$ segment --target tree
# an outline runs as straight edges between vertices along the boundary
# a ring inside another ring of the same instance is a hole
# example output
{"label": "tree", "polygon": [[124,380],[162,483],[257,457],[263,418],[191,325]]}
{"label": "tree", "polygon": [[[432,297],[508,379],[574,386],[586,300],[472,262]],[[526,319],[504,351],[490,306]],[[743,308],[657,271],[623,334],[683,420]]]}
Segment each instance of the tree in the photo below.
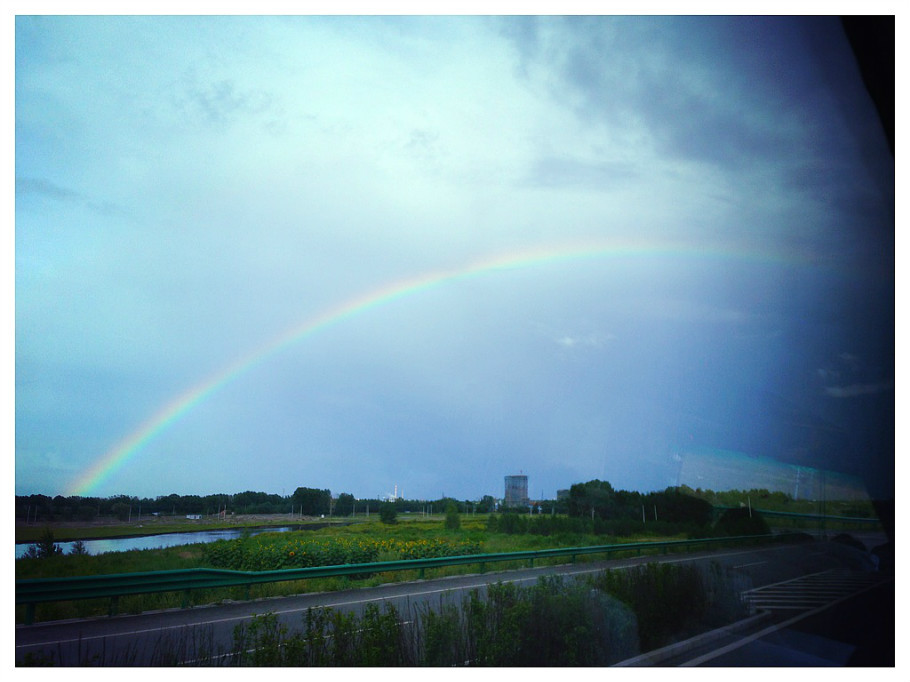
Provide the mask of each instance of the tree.
{"label": "tree", "polygon": [[338,496],[335,506],[335,515],[340,516],[350,516],[355,510],[355,499],[353,495],[348,493],[340,493]]}
{"label": "tree", "polygon": [[327,489],[322,490],[304,487],[298,487],[295,491],[292,497],[292,502],[295,507],[300,506],[301,514],[309,516],[317,516],[330,513],[331,497],[331,492]]}
{"label": "tree", "polygon": [[733,508],[725,511],[718,520],[716,527],[716,531],[729,536],[760,535],[770,534],[770,530],[765,520],[757,511],[744,508]]}
{"label": "tree", "polygon": [[71,555],[80,556],[84,556],[89,554],[89,553],[83,541],[82,540],[78,540],[74,542],[70,552]]}
{"label": "tree", "polygon": [[383,502],[380,506],[379,512],[381,522],[388,524],[394,524],[397,520],[397,510],[395,504],[391,502]]}
{"label": "tree", "polygon": [[53,532],[50,528],[45,528],[36,544],[32,546],[27,550],[26,557],[31,558],[49,558],[62,555],[64,550],[55,544]]}
{"label": "tree", "polygon": [[111,512],[117,516],[118,520],[123,521],[128,519],[130,515],[131,507],[129,504],[122,502],[117,502],[111,506]]}
{"label": "tree", "polygon": [[573,484],[570,489],[568,507],[570,516],[587,516],[593,513],[600,518],[614,518],[616,510],[615,491],[609,482],[596,479],[585,483]]}
{"label": "tree", "polygon": [[78,507],[77,518],[81,521],[92,521],[96,517],[97,513],[97,507],[90,505],[82,505]]}
{"label": "tree", "polygon": [[484,495],[477,506],[476,511],[479,513],[490,513],[495,511],[495,499],[490,495]]}
{"label": "tree", "polygon": [[460,517],[457,506],[454,501],[450,500],[446,507],[445,529],[450,530],[457,530],[461,528]]}

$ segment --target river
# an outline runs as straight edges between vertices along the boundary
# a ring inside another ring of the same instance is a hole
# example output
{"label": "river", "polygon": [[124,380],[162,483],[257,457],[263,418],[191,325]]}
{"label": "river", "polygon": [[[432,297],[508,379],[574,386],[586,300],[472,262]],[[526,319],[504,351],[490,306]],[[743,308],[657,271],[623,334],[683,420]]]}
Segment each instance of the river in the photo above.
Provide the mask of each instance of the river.
{"label": "river", "polygon": [[[229,529],[162,534],[119,538],[86,540],[82,541],[88,553],[93,555],[112,552],[161,548],[200,543],[207,543],[222,539],[231,539],[239,537],[246,531],[252,535],[264,532],[279,532],[291,530],[290,526],[252,529],[234,528]],[[17,559],[23,557],[32,543],[16,543],[15,548],[15,555]],[[76,541],[62,541],[54,543],[66,554],[70,554]]]}

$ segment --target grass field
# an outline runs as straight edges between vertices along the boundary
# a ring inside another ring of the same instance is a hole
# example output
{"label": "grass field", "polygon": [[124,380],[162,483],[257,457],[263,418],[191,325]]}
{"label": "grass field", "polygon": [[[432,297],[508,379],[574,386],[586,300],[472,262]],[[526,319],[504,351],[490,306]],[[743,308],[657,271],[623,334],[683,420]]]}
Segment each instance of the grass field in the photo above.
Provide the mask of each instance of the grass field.
{"label": "grass field", "polygon": [[341,525],[365,519],[365,517],[349,518],[336,517],[324,519],[305,518],[298,515],[283,514],[279,515],[245,515],[229,516],[222,520],[217,517],[209,517],[193,521],[182,516],[147,516],[129,523],[113,519],[107,519],[91,522],[71,522],[33,523],[29,525],[17,522],[15,533],[15,543],[36,542],[47,527],[51,528],[57,541],[66,541],[115,538],[165,533],[190,532],[247,527],[251,528],[334,524]]}
{"label": "grass field", "polygon": [[[394,524],[382,524],[377,516],[352,518],[318,519],[283,516],[230,517],[225,521],[156,518],[150,525],[113,523],[84,525],[60,524],[50,527],[56,541],[239,527],[299,526],[311,529],[273,533],[267,532],[236,540],[91,555],[63,555],[15,560],[16,579],[126,573],[210,567],[244,570],[261,570],[417,558],[455,554],[491,553],[678,539],[709,536],[715,529],[698,527],[688,530],[668,524],[647,523],[632,528],[627,522],[612,527],[615,534],[587,532],[493,532],[488,526],[488,515],[461,515],[459,530],[446,530],[444,515],[429,516],[402,514]],[[357,578],[346,577],[255,585],[248,593],[244,588],[192,591],[191,600],[194,605],[233,600],[325,591],[416,579],[416,570]],[[40,620],[107,614],[108,600],[87,600],[76,602],[39,605],[36,616]],[[120,598],[119,610],[126,613],[181,606],[182,595],[164,593]],[[477,565],[440,568],[426,571],[427,578],[477,571]],[[48,526],[28,528],[36,539]],[[17,606],[17,622],[23,618],[25,609]],[[497,569],[514,568],[499,563]]]}

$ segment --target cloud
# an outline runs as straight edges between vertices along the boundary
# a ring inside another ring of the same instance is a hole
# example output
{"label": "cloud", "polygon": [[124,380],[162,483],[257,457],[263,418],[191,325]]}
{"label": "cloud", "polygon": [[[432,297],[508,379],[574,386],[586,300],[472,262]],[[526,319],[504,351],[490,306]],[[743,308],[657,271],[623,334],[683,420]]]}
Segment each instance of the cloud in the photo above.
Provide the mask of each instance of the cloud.
{"label": "cloud", "polygon": [[[767,59],[786,66],[789,73],[803,67],[775,42],[764,42],[773,29],[782,30],[783,24],[766,21],[747,26],[723,19],[660,18],[647,21],[626,17],[571,18],[542,24],[524,20],[510,23],[503,33],[513,40],[519,57],[519,72],[546,84],[553,98],[573,108],[580,117],[635,134],[639,143],[678,158],[716,164],[724,168],[745,168],[757,158],[765,161],[782,154],[799,131],[799,110],[773,113],[766,109],[779,79],[764,77],[767,70],[756,64],[738,65],[739,71],[726,62],[717,62],[710,48],[730,49],[738,34],[765,49]],[[749,80],[743,78],[743,68],[753,71]]]}
{"label": "cloud", "polygon": [[843,352],[838,356],[840,360],[844,362],[849,368],[855,372],[859,370],[861,365],[860,360],[857,356],[847,352]]}
{"label": "cloud", "polygon": [[99,201],[94,200],[76,191],[42,178],[26,177],[16,177],[16,194],[18,198],[33,197],[37,199],[48,199],[59,202],[64,205],[82,206],[99,215],[106,216],[129,217],[130,215],[124,208],[115,202],[107,200]]}
{"label": "cloud", "polygon": [[226,125],[239,116],[246,114],[261,114],[267,112],[272,105],[272,99],[268,93],[260,90],[245,90],[231,79],[223,79],[210,82],[202,82],[194,75],[189,75],[187,79],[183,95],[175,102],[179,109],[191,115],[197,116],[209,124]]}
{"label": "cloud", "polygon": [[816,371],[818,375],[821,379],[826,381],[831,380],[836,380],[840,378],[841,373],[835,370],[824,368],[818,368]]}
{"label": "cloud", "polygon": [[649,300],[648,310],[651,315],[660,319],[683,321],[692,321],[728,324],[741,324],[751,321],[753,316],[744,311],[722,306],[716,306],[698,301],[674,298]]}
{"label": "cloud", "polygon": [[17,195],[23,196],[34,195],[61,201],[84,201],[84,197],[79,193],[42,178],[24,177],[17,177],[15,185]]}
{"label": "cloud", "polygon": [[854,384],[846,386],[834,386],[825,388],[825,392],[828,396],[836,398],[847,398],[880,393],[894,389],[894,381],[883,382],[860,384]]}
{"label": "cloud", "polygon": [[608,342],[616,339],[616,335],[609,333],[594,333],[585,335],[575,336],[565,335],[557,339],[556,342],[565,348],[574,348],[578,347],[597,348],[602,347]]}
{"label": "cloud", "polygon": [[609,189],[621,183],[634,179],[636,175],[633,164],[625,162],[578,160],[564,156],[542,157],[532,165],[526,181],[527,185],[539,187],[557,187],[580,186],[593,189]]}
{"label": "cloud", "polygon": [[[877,379],[893,376],[877,336],[880,294],[892,273],[882,269],[832,271],[799,255],[821,253],[834,260],[883,251],[879,237],[860,231],[883,212],[880,206],[850,232],[845,223],[867,210],[842,207],[858,197],[879,202],[829,106],[818,106],[825,89],[806,99],[806,58],[786,53],[793,29],[813,19],[671,18],[22,17],[16,25],[16,477],[39,491],[52,484],[49,468],[85,467],[174,396],[299,324],[395,284],[485,260],[591,243],[642,247],[460,278],[364,309],[276,353],[161,434],[103,492],[167,493],[175,485],[239,487],[250,473],[273,491],[299,470],[302,484],[372,495],[397,483],[415,495],[476,495],[500,489],[503,473],[560,471],[554,488],[601,474],[604,460],[623,488],[664,482],[638,464],[648,455],[663,467],[679,432],[674,405],[698,402],[706,439],[724,431],[718,424],[754,418],[727,398],[730,384],[771,384],[783,394],[811,392],[806,410],[850,407],[829,399],[883,390]],[[268,480],[251,465],[270,452]],[[211,481],[212,461],[222,463],[223,480]],[[59,463],[35,453],[59,452]]]}

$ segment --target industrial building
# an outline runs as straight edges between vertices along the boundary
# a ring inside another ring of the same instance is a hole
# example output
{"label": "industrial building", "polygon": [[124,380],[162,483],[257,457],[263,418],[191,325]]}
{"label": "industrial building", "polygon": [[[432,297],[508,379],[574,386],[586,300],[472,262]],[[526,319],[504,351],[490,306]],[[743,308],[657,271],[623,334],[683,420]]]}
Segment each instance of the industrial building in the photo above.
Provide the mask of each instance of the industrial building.
{"label": "industrial building", "polygon": [[505,486],[504,505],[507,507],[525,507],[529,505],[528,486],[528,477],[525,475],[514,475],[510,476],[505,476]]}

